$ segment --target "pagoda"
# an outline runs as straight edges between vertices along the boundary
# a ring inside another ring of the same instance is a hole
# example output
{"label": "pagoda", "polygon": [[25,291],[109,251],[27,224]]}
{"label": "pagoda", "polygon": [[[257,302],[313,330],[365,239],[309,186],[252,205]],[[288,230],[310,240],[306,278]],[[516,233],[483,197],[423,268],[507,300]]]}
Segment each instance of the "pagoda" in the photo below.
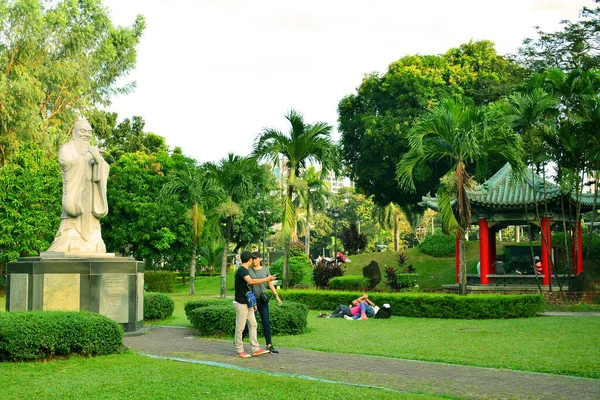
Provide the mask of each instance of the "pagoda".
{"label": "pagoda", "polygon": [[[466,190],[471,206],[471,224],[479,226],[480,256],[480,285],[490,285],[488,274],[494,274],[493,264],[496,260],[496,233],[507,226],[532,224],[540,227],[541,237],[542,285],[550,285],[552,278],[552,239],[551,232],[552,224],[565,222],[572,228],[575,241],[573,248],[573,274],[579,274],[583,271],[581,231],[581,220],[576,221],[576,214],[578,199],[581,204],[581,213],[593,210],[594,194],[580,194],[579,200],[576,194],[562,189],[555,184],[543,179],[529,168],[522,176],[514,173],[508,162],[492,177],[472,190]],[[420,204],[438,210],[437,198],[425,196]],[[459,282],[459,274],[460,268],[459,239],[457,236],[456,247],[456,281]]]}

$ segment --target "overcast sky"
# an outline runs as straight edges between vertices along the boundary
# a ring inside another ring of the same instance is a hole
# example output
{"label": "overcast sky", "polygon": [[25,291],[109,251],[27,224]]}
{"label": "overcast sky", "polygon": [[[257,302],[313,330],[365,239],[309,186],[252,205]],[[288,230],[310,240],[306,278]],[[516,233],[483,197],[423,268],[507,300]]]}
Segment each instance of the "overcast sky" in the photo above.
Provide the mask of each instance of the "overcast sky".
{"label": "overcast sky", "polygon": [[471,40],[492,40],[499,54],[514,53],[525,37],[535,37],[535,25],[547,31],[559,31],[561,19],[577,20],[582,6],[595,7],[593,0],[420,0],[252,0],[105,0],[114,24],[130,26],[138,13],[146,17],[147,27],[139,45],[137,67],[125,80],[137,82],[136,92],[114,98],[110,110],[118,113],[120,120],[139,114],[146,122],[145,130],[165,137],[169,147],[181,146],[185,154],[201,162],[221,160],[230,152],[241,155],[249,154],[255,137],[266,126],[288,131],[285,115],[291,107],[303,114],[307,123],[322,121],[337,127],[337,103],[345,96],[355,92],[365,74],[386,71],[389,64],[408,54],[440,54]]}

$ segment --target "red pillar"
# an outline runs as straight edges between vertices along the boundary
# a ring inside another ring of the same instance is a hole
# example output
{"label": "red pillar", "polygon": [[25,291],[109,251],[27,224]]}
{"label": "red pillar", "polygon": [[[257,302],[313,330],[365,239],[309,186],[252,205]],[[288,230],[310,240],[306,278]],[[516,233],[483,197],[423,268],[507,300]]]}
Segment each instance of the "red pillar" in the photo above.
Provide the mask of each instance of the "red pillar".
{"label": "red pillar", "polygon": [[496,260],[497,260],[497,256],[496,251],[497,251],[496,242],[496,231],[492,227],[489,231],[488,238],[489,246],[490,273],[494,274],[496,273],[495,268],[493,265]]}
{"label": "red pillar", "polygon": [[543,217],[541,221],[541,233],[542,237],[541,244],[542,244],[541,249],[542,273],[545,277],[541,280],[543,285],[549,285],[551,277],[552,269],[552,262],[551,258],[552,250],[551,225],[550,217]]}
{"label": "red pillar", "polygon": [[581,273],[583,269],[582,260],[582,232],[581,221],[578,221],[574,230],[577,229],[577,233],[574,237],[573,250],[573,265],[574,271],[577,275]]}
{"label": "red pillar", "polygon": [[456,238],[456,283],[460,283],[460,233],[457,233]]}
{"label": "red pillar", "polygon": [[489,279],[487,276],[490,270],[489,242],[488,221],[482,217],[479,221],[479,225],[480,255],[480,284],[485,285],[489,284]]}

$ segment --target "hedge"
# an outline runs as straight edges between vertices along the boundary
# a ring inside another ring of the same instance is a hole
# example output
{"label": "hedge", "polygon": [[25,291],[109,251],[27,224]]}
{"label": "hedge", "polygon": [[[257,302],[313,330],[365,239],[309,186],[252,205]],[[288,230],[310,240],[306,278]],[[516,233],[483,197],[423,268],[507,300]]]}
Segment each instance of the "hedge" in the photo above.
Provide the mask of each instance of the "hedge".
{"label": "hedge", "polygon": [[359,276],[354,276],[350,275],[348,276],[335,277],[330,280],[328,285],[329,289],[334,290],[359,291],[363,291],[368,289],[370,284],[370,279]]}
{"label": "hedge", "polygon": [[103,315],[85,312],[45,311],[31,311],[29,312],[12,312],[0,313],[0,361],[19,361],[42,360],[53,357],[77,354],[85,356],[102,355],[117,353],[123,351],[123,329],[118,323]]}
{"label": "hedge", "polygon": [[232,299],[222,298],[217,299],[207,300],[199,300],[189,301],[184,304],[184,310],[187,318],[189,319],[190,312],[198,308],[210,306],[221,305],[228,305],[233,307],[233,303]]}
{"label": "hedge", "polygon": [[167,295],[160,293],[145,292],[144,295],[144,320],[159,320],[171,317],[174,311],[175,305],[174,300]]}
{"label": "hedge", "polygon": [[[235,331],[235,320],[236,318],[235,309],[231,301],[227,304],[217,300],[213,302],[213,305],[204,305],[191,309],[186,313],[191,324],[198,332],[199,336],[233,336]],[[286,301],[280,306],[274,302],[270,302],[269,306],[271,331],[272,335],[294,335],[303,333],[306,329],[307,325],[308,308],[305,305],[289,301]],[[262,325],[257,312],[258,332],[259,337],[263,335]]]}
{"label": "hedge", "polygon": [[[533,317],[544,311],[544,297],[540,294],[520,294],[516,295],[496,294],[481,294],[464,296],[452,294],[411,293],[369,293],[369,299],[379,306],[386,303],[390,304],[393,316],[400,316],[422,318],[475,319],[497,319]],[[333,310],[340,304],[349,304],[353,300],[361,296],[360,292],[319,291],[313,290],[294,291],[290,290],[284,291],[280,290],[283,298],[304,304],[310,309],[319,310]]]}
{"label": "hedge", "polygon": [[173,293],[174,291],[178,275],[177,273],[166,271],[150,272],[146,271],[144,275],[144,280],[147,285],[147,290],[150,292],[169,293]]}

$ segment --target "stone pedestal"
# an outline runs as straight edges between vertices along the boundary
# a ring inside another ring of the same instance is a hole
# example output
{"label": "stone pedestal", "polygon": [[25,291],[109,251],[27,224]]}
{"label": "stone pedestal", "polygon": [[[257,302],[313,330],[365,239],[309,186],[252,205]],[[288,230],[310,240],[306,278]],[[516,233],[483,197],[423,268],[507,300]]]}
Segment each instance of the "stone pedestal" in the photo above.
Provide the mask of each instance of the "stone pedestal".
{"label": "stone pedestal", "polygon": [[33,310],[56,311],[87,311],[102,314],[121,324],[126,332],[133,332],[143,328],[144,262],[122,257],[59,257],[53,258],[45,254],[43,258],[37,257],[20,258],[17,262],[7,263],[6,311],[29,311]]}

